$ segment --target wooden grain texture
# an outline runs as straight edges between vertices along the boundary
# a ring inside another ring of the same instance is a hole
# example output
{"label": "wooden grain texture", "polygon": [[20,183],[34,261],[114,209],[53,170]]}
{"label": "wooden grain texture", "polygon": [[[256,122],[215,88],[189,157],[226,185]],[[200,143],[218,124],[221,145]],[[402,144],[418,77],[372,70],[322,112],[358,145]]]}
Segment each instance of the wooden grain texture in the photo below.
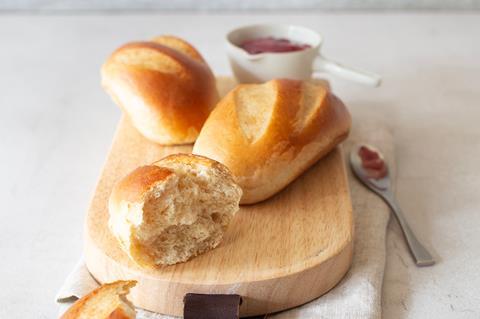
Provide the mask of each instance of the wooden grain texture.
{"label": "wooden grain texture", "polygon": [[[180,316],[183,309],[183,298],[186,293],[236,293],[242,295],[244,300],[240,310],[242,316],[270,313],[290,308],[307,302],[318,297],[334,287],[347,271],[351,263],[353,247],[353,220],[351,203],[341,149],[337,148],[311,168],[279,194],[260,204],[242,207],[233,220],[221,244],[215,249],[184,263],[155,269],[143,269],[134,264],[121,249],[107,227],[108,216],[107,203],[110,192],[115,182],[138,165],[147,164],[173,153],[191,151],[191,146],[163,147],[147,141],[133,127],[124,116],[118,126],[109,155],[97,186],[85,223],[85,259],[90,272],[100,283],[121,279],[133,279],[139,282],[129,295],[136,306],[161,313]],[[220,78],[217,83],[222,96],[234,86],[233,80]]]}

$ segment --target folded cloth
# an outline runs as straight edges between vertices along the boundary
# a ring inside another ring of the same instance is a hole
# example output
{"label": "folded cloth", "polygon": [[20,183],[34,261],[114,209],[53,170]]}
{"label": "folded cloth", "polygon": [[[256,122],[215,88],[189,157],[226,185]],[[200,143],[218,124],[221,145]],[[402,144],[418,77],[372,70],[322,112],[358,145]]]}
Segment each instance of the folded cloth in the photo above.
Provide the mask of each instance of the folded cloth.
{"label": "folded cloth", "polygon": [[[268,318],[300,318],[304,319],[313,318],[332,318],[341,319],[345,318],[366,319],[381,318],[381,294],[386,252],[385,242],[387,225],[390,215],[389,210],[382,200],[368,190],[356,180],[348,168],[349,179],[355,222],[355,228],[354,255],[351,269],[338,285],[325,295],[302,306],[276,314],[268,315]],[[367,120],[353,122],[361,125],[354,125],[350,136],[343,146],[345,157],[348,161],[348,153],[354,143],[363,142],[371,144],[379,148],[384,154],[389,166],[389,172],[395,177],[394,149],[392,133],[380,123]],[[75,300],[86,294],[99,285],[90,274],[81,259],[74,270],[67,278],[56,297],[57,302],[61,305],[60,313],[64,312]],[[165,319],[170,317],[138,309],[137,318],[142,319]]]}

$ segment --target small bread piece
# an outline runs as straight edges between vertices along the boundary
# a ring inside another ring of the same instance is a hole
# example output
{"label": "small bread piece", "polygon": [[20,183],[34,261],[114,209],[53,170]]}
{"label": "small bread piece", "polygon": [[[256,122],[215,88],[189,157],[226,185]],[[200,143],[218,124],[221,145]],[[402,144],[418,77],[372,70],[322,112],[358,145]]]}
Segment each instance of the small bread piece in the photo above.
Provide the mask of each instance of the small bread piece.
{"label": "small bread piece", "polygon": [[325,88],[315,82],[280,79],[260,84],[247,84],[239,85],[221,100],[206,122],[193,148],[193,153],[215,159],[228,167],[243,190],[242,204],[250,204],[265,200],[284,188],[347,137],[352,122],[348,111],[342,102]]}
{"label": "small bread piece", "polygon": [[187,154],[174,154],[147,166],[139,167],[126,176],[115,185],[109,200],[109,226],[112,232],[116,236],[125,252],[139,265],[147,267],[162,265],[169,265],[185,261],[217,246],[220,242],[232,218],[239,208],[241,190],[226,167],[220,163],[204,157]]}
{"label": "small bread piece", "polygon": [[197,50],[184,40],[171,36],[159,36],[148,42],[138,42],[126,44],[118,49],[111,55],[103,66],[101,71],[103,87],[126,113],[137,130],[148,139],[154,142],[167,145],[193,143],[206,119],[218,100],[215,78],[209,67]]}
{"label": "small bread piece", "polygon": [[82,298],[78,300],[64,313],[60,319],[134,319],[136,316],[135,307],[127,300],[126,296],[131,288],[136,285],[136,281],[115,281],[117,282],[108,283],[101,286]]}

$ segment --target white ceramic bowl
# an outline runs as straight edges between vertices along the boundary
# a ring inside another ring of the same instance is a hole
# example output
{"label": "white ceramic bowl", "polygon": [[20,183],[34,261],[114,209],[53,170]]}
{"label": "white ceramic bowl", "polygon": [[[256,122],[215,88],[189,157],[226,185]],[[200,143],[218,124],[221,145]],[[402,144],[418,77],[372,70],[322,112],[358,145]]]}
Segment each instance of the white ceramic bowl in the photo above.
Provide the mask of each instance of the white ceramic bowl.
{"label": "white ceramic bowl", "polygon": [[[287,25],[253,25],[237,28],[228,33],[226,39],[227,52],[232,70],[238,82],[245,83],[253,83],[264,82],[276,78],[287,78],[303,80],[310,79],[314,72],[327,72],[346,79],[372,86],[378,86],[381,78],[375,74],[350,68],[326,59],[319,53],[323,40],[321,35],[310,29],[301,26]],[[250,54],[240,47],[247,40],[265,37],[285,38],[295,43],[307,44],[311,47],[300,51],[273,53]]]}

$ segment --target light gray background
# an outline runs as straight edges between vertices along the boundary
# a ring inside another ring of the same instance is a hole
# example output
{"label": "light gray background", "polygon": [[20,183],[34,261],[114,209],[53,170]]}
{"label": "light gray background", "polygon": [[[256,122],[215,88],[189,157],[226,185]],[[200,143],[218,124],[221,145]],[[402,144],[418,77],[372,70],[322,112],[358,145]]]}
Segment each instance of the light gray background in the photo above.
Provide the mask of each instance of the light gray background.
{"label": "light gray background", "polygon": [[202,11],[209,10],[231,11],[266,10],[338,10],[402,10],[425,9],[444,10],[455,9],[459,10],[480,9],[480,0],[162,0],[158,1],[152,0],[135,1],[123,0],[66,0],[0,0],[0,10],[32,10],[52,12],[81,11],[91,11],[156,10],[198,10]]}

